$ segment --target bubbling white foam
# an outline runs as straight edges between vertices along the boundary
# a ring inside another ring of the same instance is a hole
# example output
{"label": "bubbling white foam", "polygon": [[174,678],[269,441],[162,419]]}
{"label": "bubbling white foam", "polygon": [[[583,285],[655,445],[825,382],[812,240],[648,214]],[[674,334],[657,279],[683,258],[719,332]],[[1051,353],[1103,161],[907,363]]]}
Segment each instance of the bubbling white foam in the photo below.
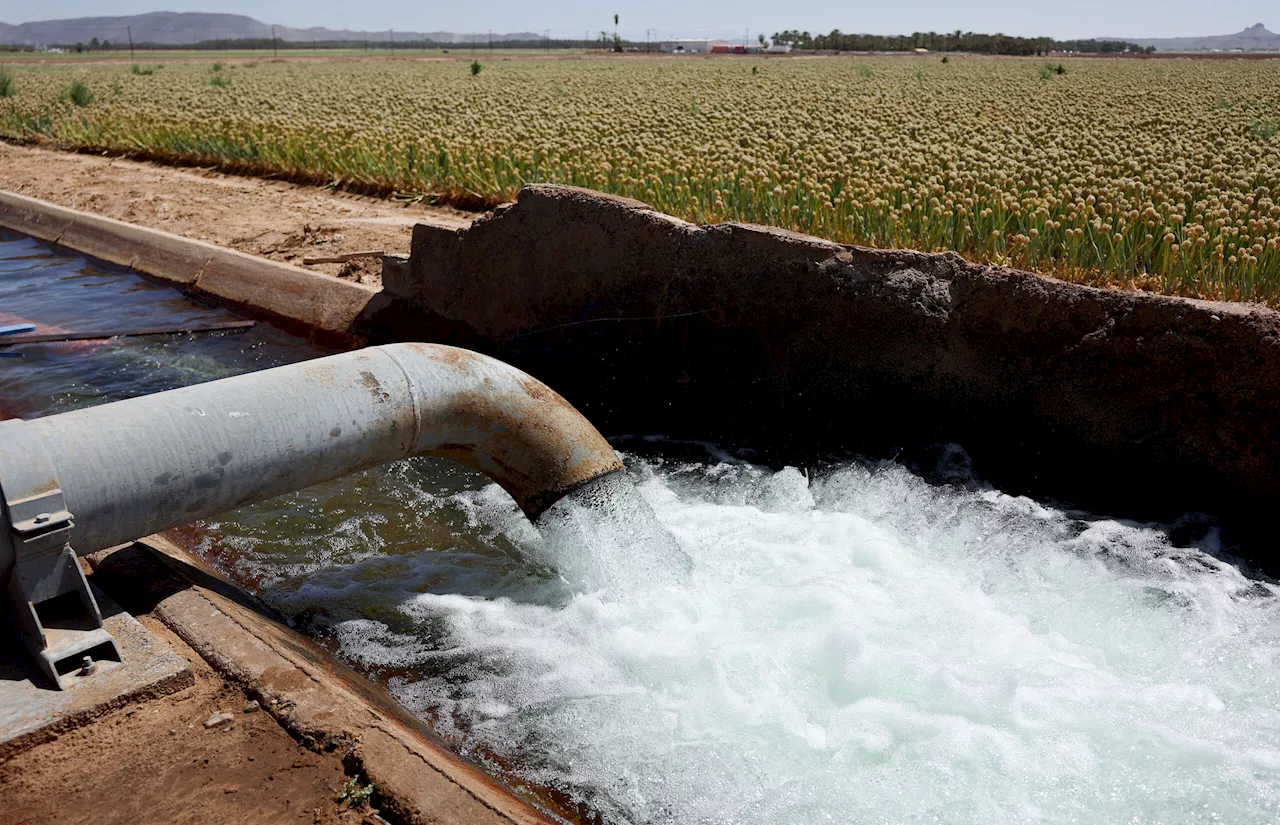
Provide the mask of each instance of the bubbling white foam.
{"label": "bubbling white foam", "polygon": [[[337,626],[344,653],[368,665],[414,668],[391,682],[397,697],[534,780],[569,792],[616,822],[740,823],[885,822],[1275,823],[1280,810],[1280,593],[1201,550],[1173,548],[1161,529],[1112,521],[1088,521],[1001,493],[930,485],[899,467],[846,466],[812,482],[793,468],[774,474],[744,465],[664,465],[650,461],[635,471],[644,499],[694,564],[690,573],[674,553],[619,553],[605,572],[590,565],[565,577],[606,586],[568,593],[550,605],[531,599],[427,593],[406,597],[397,613],[416,635],[365,618]],[[625,545],[643,519],[632,509],[628,528],[611,534]],[[547,559],[561,568],[573,546],[560,542]],[[654,570],[655,559],[667,559],[674,569]]]}

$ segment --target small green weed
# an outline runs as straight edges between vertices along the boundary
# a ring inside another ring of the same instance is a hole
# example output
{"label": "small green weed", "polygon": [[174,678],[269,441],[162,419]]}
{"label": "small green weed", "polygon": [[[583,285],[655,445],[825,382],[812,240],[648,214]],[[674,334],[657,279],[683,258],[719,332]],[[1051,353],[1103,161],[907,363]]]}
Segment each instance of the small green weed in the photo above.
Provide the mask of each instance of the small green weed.
{"label": "small green weed", "polygon": [[135,63],[131,67],[131,73],[140,76],[149,76],[154,74],[155,70],[152,68],[142,68],[139,64]]}
{"label": "small green weed", "polygon": [[344,803],[351,807],[359,807],[369,802],[375,790],[375,786],[372,783],[362,786],[358,777],[350,777],[335,797],[335,802]]}
{"label": "small green weed", "polygon": [[219,88],[227,88],[231,86],[231,79],[221,74],[216,74],[209,81],[210,85]]}
{"label": "small green weed", "polygon": [[1064,65],[1060,63],[1058,64],[1046,64],[1040,67],[1039,73],[1041,78],[1046,80],[1056,75],[1064,75],[1069,72]]}
{"label": "small green weed", "polygon": [[1278,133],[1280,133],[1280,122],[1273,121],[1269,122],[1254,120],[1249,125],[1250,134],[1255,140],[1268,141]]}
{"label": "small green weed", "polygon": [[470,64],[470,72],[473,77],[477,75],[482,71],[482,66],[477,59]]}
{"label": "small green weed", "polygon": [[78,107],[85,107],[91,104],[94,99],[94,95],[82,81],[76,79],[68,88],[65,93],[65,97]]}
{"label": "small green weed", "polygon": [[859,76],[865,78],[871,78],[874,74],[873,70],[868,66],[864,65],[860,65],[858,70]]}
{"label": "small green weed", "polygon": [[15,95],[17,90],[12,73],[6,69],[0,69],[0,98],[6,98]]}
{"label": "small green weed", "polygon": [[211,67],[211,71],[216,74],[221,72],[225,65],[221,62],[214,62]]}

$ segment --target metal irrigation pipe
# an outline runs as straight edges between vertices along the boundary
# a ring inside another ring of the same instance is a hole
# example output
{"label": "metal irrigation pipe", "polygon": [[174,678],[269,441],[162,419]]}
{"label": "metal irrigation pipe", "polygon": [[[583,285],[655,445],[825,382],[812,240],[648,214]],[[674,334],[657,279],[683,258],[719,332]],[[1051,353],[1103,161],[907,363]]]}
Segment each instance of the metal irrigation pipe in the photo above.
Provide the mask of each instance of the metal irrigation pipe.
{"label": "metal irrigation pipe", "polygon": [[407,343],[365,349],[33,420],[0,422],[0,574],[33,651],[44,655],[58,680],[37,608],[42,601],[78,592],[91,619],[98,613],[71,550],[88,553],[398,459],[419,455],[446,456],[489,476],[510,494],[532,521],[568,493],[623,467],[615,452],[584,416],[546,385],[500,361],[465,350],[438,345]]}

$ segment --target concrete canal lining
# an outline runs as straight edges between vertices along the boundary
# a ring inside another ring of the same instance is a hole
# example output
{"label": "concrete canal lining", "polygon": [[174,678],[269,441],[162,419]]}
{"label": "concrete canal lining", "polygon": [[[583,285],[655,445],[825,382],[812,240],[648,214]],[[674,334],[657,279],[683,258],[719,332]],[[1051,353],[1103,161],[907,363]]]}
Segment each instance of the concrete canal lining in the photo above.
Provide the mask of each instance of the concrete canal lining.
{"label": "concrete canal lining", "polygon": [[[132,552],[162,561],[167,575],[149,575],[155,615],[220,673],[255,697],[294,737],[319,749],[342,752],[350,769],[368,778],[379,791],[379,808],[402,823],[442,823],[539,825],[550,820],[434,740],[423,726],[358,675],[334,661],[329,652],[269,616],[269,612],[177,546],[158,536],[136,543]],[[115,579],[131,576],[130,559],[121,559]],[[94,566],[108,577],[113,576],[107,559],[100,559]]]}
{"label": "concrete canal lining", "polygon": [[[568,389],[571,397],[615,429],[719,437],[785,452],[856,449],[892,454],[895,445],[954,439],[1020,483],[1114,504],[1125,499],[1164,506],[1246,504],[1266,516],[1275,497],[1274,423],[1277,314],[1265,309],[1086,289],[1012,270],[971,265],[952,256],[858,249],[764,228],[733,224],[698,228],[637,204],[561,187],[535,187],[467,233],[418,230],[411,261],[389,265],[388,294],[353,317],[369,333],[394,328],[401,335],[467,344],[514,357]],[[243,593],[187,571],[188,585],[158,587],[145,607],[221,673],[261,698],[290,733],[318,748],[341,752],[385,793],[384,807],[400,821],[536,821],[538,815],[456,759],[320,649],[245,603]],[[150,589],[162,580],[123,573],[119,578]],[[95,577],[109,576],[116,553],[95,569]],[[1075,601],[1069,609],[1088,613],[1088,601]]]}
{"label": "concrete canal lining", "polygon": [[530,185],[517,199],[458,231],[416,226],[409,262],[385,267],[384,286],[393,306],[376,317],[401,337],[457,344],[495,355],[555,385],[607,433],[649,433],[717,440],[796,459],[853,452],[893,457],[940,442],[961,443],[974,458],[978,470],[1007,491],[1055,497],[1114,514],[1165,519],[1202,509],[1266,531],[1264,519],[1280,492],[1280,316],[1264,306],[1203,301],[1086,287],[1017,270],[970,263],[956,255],[860,248],[764,227],[733,223],[698,227],[629,200],[564,186]]}
{"label": "concrete canal lining", "polygon": [[[290,288],[279,293],[257,267],[280,266],[248,256],[226,280],[205,249],[189,253],[186,239],[132,234],[137,227],[4,198],[0,224],[121,262],[130,243],[138,246],[124,265],[212,295],[334,333],[432,340],[480,348],[544,377],[612,432],[660,432],[734,441],[781,453],[856,450],[892,455],[901,445],[957,441],[1013,486],[1124,508],[1229,508],[1266,514],[1280,489],[1274,411],[1280,399],[1280,315],[1265,308],[1090,289],[1014,270],[970,264],[953,255],[868,250],[746,224],[696,227],[633,202],[563,187],[537,186],[466,231],[418,227],[409,262],[389,261],[383,296],[362,287],[349,304],[327,304],[323,293],[339,280],[287,267]],[[311,643],[242,603],[235,589],[203,580],[167,592],[152,605],[153,614],[229,679],[262,696],[288,731],[318,747],[340,750],[386,794],[386,806],[402,821],[538,821],[540,815],[454,756]]]}
{"label": "concrete canal lining", "polygon": [[145,275],[170,282],[190,292],[282,322],[286,327],[332,339],[349,339],[352,327],[378,296],[378,289],[204,242],[68,208],[10,192],[0,191],[0,226],[128,268]]}

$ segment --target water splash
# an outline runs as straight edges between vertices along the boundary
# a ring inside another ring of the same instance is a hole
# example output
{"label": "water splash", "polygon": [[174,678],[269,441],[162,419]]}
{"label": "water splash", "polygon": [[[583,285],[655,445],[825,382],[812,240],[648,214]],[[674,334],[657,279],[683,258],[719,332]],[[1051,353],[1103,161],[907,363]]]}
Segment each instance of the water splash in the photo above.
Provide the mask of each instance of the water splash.
{"label": "water splash", "polygon": [[400,700],[439,721],[448,733],[502,757],[533,781],[565,790],[617,822],[1200,822],[1271,823],[1280,819],[1280,603],[1275,586],[1246,579],[1236,568],[1199,548],[1174,547],[1160,527],[1083,518],[991,490],[929,484],[899,467],[846,465],[810,482],[795,469],[774,473],[746,465],[670,465],[651,460],[636,468],[643,498],[695,563],[663,576],[648,556],[631,572],[586,565],[573,578],[649,579],[648,586],[621,593],[580,588],[548,603],[518,589],[496,598],[443,592],[403,593],[394,625],[362,619],[337,625],[344,653],[373,667],[404,666],[389,683]]}
{"label": "water splash", "polygon": [[531,554],[556,570],[575,590],[623,595],[665,583],[688,583],[692,570],[692,561],[661,523],[626,472],[613,472],[600,477],[580,487],[554,504],[536,521],[542,540],[528,545]]}

